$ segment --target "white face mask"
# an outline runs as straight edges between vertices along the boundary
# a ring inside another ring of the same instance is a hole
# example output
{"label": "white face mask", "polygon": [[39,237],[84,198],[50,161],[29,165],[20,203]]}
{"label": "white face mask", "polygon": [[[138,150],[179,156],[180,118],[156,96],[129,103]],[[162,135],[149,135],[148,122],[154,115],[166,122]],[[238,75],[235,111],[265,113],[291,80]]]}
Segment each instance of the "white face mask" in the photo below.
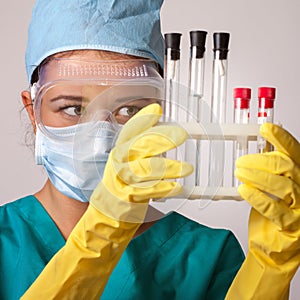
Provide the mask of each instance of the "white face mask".
{"label": "white face mask", "polygon": [[51,181],[58,191],[67,196],[82,202],[88,202],[92,193],[102,178],[105,166],[110,152],[114,144],[118,131],[118,126],[105,121],[98,121],[91,126],[91,123],[80,124],[63,128],[46,127],[47,131],[54,137],[45,135],[37,126],[35,149],[35,153],[36,163],[44,166]]}

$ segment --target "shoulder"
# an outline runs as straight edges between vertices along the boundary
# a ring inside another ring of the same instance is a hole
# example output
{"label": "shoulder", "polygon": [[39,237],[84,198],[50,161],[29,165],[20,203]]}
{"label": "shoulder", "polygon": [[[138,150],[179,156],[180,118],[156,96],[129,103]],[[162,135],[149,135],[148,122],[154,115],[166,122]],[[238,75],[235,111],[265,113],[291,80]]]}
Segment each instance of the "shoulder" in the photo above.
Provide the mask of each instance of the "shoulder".
{"label": "shoulder", "polygon": [[17,242],[21,243],[21,240],[26,236],[32,233],[32,217],[36,214],[39,209],[40,204],[34,196],[27,196],[0,206],[0,221],[1,233],[0,238],[1,240]]}
{"label": "shoulder", "polygon": [[[54,254],[56,253],[63,243],[59,233],[55,234],[58,230],[53,232],[52,227],[55,231],[55,225],[38,200],[33,196],[28,196],[0,206],[0,271],[1,269],[0,280],[0,299],[9,298],[18,299],[31,284]],[[6,274],[2,277],[1,274]]]}
{"label": "shoulder", "polygon": [[38,243],[43,244],[52,251],[58,251],[56,246],[58,243],[61,247],[64,243],[63,239],[55,223],[41,204],[32,194],[4,205],[0,207],[0,224],[1,230],[0,239],[15,245],[22,245],[26,239],[28,246]]}
{"label": "shoulder", "polygon": [[0,212],[1,224],[6,224],[8,223],[3,223],[3,218],[7,220],[7,221],[10,220],[14,219],[22,218],[22,215],[25,214],[30,213],[31,210],[32,212],[32,207],[39,205],[35,202],[37,202],[37,199],[32,195],[28,195],[30,196],[23,197],[17,200],[10,202],[7,203],[1,206],[0,207]]}

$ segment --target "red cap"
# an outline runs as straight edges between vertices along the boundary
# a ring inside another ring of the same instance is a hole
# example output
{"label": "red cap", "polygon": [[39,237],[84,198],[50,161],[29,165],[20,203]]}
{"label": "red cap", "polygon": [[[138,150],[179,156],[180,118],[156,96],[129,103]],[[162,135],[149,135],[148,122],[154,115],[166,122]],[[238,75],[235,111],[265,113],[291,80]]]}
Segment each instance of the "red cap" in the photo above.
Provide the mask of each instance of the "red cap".
{"label": "red cap", "polygon": [[259,87],[258,90],[258,98],[266,98],[273,99],[274,101],[276,93],[276,88],[270,87]]}
{"label": "red cap", "polygon": [[234,91],[234,98],[250,99],[249,100],[251,99],[251,89],[249,88],[235,88]]}
{"label": "red cap", "polygon": [[262,107],[266,109],[275,107],[274,106],[274,101],[276,93],[276,89],[271,87],[262,87],[258,88],[258,97],[259,107],[262,108]]}
{"label": "red cap", "polygon": [[235,88],[234,91],[234,108],[247,109],[249,108],[249,102],[251,98],[251,89],[249,88]]}

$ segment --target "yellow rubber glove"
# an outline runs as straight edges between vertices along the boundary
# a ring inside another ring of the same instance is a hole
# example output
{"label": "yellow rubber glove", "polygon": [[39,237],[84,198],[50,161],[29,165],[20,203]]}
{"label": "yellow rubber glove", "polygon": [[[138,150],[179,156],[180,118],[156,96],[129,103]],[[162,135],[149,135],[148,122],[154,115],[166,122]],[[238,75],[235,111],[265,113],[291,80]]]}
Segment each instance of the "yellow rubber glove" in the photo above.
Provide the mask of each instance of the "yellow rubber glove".
{"label": "yellow rubber glove", "polygon": [[237,168],[235,174],[238,179],[244,183],[238,189],[240,194],[252,207],[249,220],[249,234],[248,241],[249,251],[244,262],[235,279],[227,295],[227,299],[281,299],[288,299],[290,282],[300,263],[300,143],[285,130],[273,124],[268,123],[261,126],[260,131],[261,135],[278,149],[270,153],[247,155],[236,160]]}
{"label": "yellow rubber glove", "polygon": [[[21,299],[99,299],[110,275],[116,264],[140,225],[146,212],[150,198],[163,197],[178,194],[181,190],[181,186],[173,181],[167,181],[163,179],[176,178],[188,175],[193,171],[193,167],[187,163],[168,160],[162,157],[153,157],[177,146],[185,141],[186,133],[183,129],[173,126],[159,126],[153,127],[158,121],[162,112],[160,106],[155,103],[144,108],[124,125],[117,140],[115,148],[111,151],[104,174],[103,178],[92,195],[89,207],[70,235],[64,247],[50,261],[36,280]],[[143,204],[134,204],[138,202]]]}
{"label": "yellow rubber glove", "polygon": [[[164,180],[165,179],[178,178],[192,173],[192,166],[184,162],[176,161],[157,156],[183,143],[187,137],[187,133],[180,127],[168,126],[159,126],[153,127],[158,121],[162,113],[159,104],[149,105],[149,109],[144,110],[138,117],[128,121],[119,135],[115,148],[111,151],[109,159],[106,165],[104,176],[101,182],[92,195],[90,203],[100,211],[114,219],[129,222],[143,222],[148,204],[149,198],[159,198],[176,195],[180,193],[182,189],[181,185],[177,182]],[[105,201],[106,198],[114,199],[109,201]]]}

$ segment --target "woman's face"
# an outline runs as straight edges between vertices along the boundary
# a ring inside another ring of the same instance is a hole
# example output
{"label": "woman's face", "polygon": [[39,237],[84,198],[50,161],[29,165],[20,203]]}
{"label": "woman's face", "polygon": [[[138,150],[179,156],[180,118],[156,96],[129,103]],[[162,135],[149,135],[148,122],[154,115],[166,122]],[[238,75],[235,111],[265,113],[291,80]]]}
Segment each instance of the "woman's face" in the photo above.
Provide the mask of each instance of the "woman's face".
{"label": "woman's face", "polygon": [[104,51],[85,50],[83,51],[75,51],[70,54],[57,54],[54,58],[47,61],[41,68],[38,84],[39,88],[36,99],[35,108],[35,114],[38,120],[46,126],[55,127],[65,127],[78,124],[84,115],[85,118],[93,118],[97,113],[97,117],[105,119],[109,113],[120,124],[124,124],[141,109],[145,106],[158,101],[162,93],[158,88],[151,85],[130,79],[118,75],[118,73],[126,72],[130,73],[144,71],[146,60],[142,61],[136,57]]}

